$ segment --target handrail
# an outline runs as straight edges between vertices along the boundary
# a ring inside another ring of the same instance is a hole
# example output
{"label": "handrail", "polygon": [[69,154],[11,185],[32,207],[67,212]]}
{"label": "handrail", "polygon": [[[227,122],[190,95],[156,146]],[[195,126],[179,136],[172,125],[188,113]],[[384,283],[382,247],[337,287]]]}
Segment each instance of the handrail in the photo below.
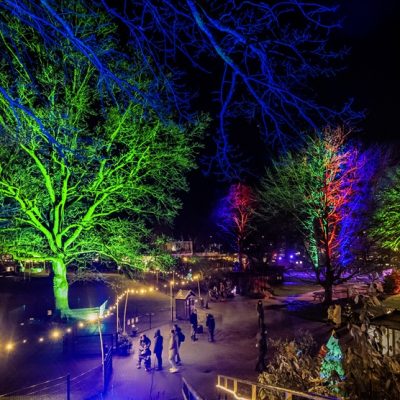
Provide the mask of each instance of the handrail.
{"label": "handrail", "polygon": [[203,399],[196,391],[186,380],[183,376],[182,378],[182,393],[184,400],[203,400]]}
{"label": "handrail", "polygon": [[[216,387],[220,389],[230,393],[235,396],[236,399],[241,400],[257,400],[257,389],[264,389],[271,392],[272,391],[285,394],[285,400],[291,400],[293,395],[301,398],[315,400],[340,400],[340,397],[335,397],[320,395],[321,394],[308,393],[286,388],[252,382],[250,381],[222,375],[218,375],[217,379],[217,383]],[[237,391],[238,393],[238,383],[246,385],[251,387],[251,398],[239,397]],[[231,381],[232,385],[232,389],[228,389],[228,381]]]}

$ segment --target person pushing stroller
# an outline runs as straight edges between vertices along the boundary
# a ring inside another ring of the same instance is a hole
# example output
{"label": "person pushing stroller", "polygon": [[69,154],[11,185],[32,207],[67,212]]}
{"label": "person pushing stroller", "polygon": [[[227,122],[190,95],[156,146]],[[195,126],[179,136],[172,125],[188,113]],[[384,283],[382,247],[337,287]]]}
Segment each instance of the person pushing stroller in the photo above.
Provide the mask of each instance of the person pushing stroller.
{"label": "person pushing stroller", "polygon": [[151,352],[150,348],[151,344],[151,340],[144,334],[143,333],[140,337],[139,344],[139,355],[137,367],[139,370],[141,367],[142,361],[144,362],[144,366],[146,371],[151,371]]}

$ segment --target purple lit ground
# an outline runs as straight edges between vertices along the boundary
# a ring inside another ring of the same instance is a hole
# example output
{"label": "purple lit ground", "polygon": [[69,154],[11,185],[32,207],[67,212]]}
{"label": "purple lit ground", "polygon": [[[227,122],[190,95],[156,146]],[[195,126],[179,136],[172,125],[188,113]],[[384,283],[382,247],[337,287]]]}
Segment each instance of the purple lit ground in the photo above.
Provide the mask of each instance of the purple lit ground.
{"label": "purple lit ground", "polygon": [[[187,339],[182,346],[181,353],[183,364],[178,374],[170,374],[167,369],[161,372],[155,371],[148,373],[135,367],[137,356],[136,352],[126,357],[114,356],[114,372],[107,399],[123,399],[132,400],[151,399],[166,400],[181,399],[181,378],[185,377],[188,382],[195,387],[204,398],[211,399],[216,397],[214,388],[216,376],[220,374],[255,380],[257,375],[254,369],[257,355],[256,343],[257,325],[255,306],[257,301],[238,296],[226,302],[210,303],[210,310],[217,319],[216,343],[208,343],[206,334],[199,335],[198,342],[191,342],[188,322],[181,323]],[[264,300],[267,329],[270,337],[292,337],[305,329],[311,331],[318,342],[322,343],[326,341],[333,327],[321,321],[321,305],[313,300],[312,292],[321,288],[294,280],[274,289],[275,296],[268,300]],[[31,346],[32,355],[28,356],[18,348],[7,360],[3,354],[0,358],[0,394],[13,389],[56,377],[68,373],[73,377],[99,364],[99,357],[63,357],[60,346],[46,346],[43,352],[35,352],[36,346]],[[149,330],[149,321],[145,314],[154,311],[151,330],[148,335],[152,338],[155,327],[160,327],[165,340],[164,355],[164,363],[167,368],[167,340],[170,327],[170,299],[164,292],[146,296],[132,296],[128,306],[128,315],[136,313],[143,315],[140,326],[141,330]],[[97,372],[87,376],[76,389],[75,398],[89,399],[98,388],[101,376]],[[204,310],[199,310],[200,323],[204,323]],[[82,287],[82,300],[85,292]],[[138,346],[135,340],[134,349]],[[92,288],[89,292],[93,295]]]}

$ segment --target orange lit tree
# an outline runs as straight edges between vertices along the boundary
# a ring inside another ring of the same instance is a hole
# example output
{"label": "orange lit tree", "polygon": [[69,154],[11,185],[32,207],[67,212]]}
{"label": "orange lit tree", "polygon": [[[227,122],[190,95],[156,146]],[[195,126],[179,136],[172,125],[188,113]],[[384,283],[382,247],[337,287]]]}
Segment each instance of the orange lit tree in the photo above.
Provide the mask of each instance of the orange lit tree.
{"label": "orange lit tree", "polygon": [[333,285],[340,284],[358,272],[354,264],[357,249],[362,246],[363,232],[368,224],[368,210],[372,201],[372,182],[377,170],[373,151],[361,151],[355,146],[345,145],[345,133],[341,128],[336,129],[327,129],[321,134],[308,139],[304,148],[297,153],[289,153],[273,163],[263,179],[260,192],[261,212],[265,219],[277,214],[289,214],[293,219],[310,259],[317,281],[325,290],[325,302],[331,302]]}

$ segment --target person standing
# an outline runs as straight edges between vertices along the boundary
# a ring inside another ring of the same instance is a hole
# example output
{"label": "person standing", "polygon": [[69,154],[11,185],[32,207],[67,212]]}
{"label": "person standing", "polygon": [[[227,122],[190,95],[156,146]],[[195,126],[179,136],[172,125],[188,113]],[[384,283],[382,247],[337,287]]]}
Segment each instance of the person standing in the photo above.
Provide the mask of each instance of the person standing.
{"label": "person standing", "polygon": [[197,340],[196,335],[198,327],[198,320],[197,313],[196,309],[193,309],[192,313],[190,315],[190,323],[192,328],[191,331],[191,337],[192,341],[196,341]]}
{"label": "person standing", "polygon": [[176,333],[174,329],[172,329],[170,334],[169,343],[169,361],[171,365],[171,367],[168,372],[175,373],[179,371],[179,370],[176,365],[175,360],[177,352],[178,347],[176,337]]}
{"label": "person standing", "polygon": [[157,360],[157,366],[156,370],[158,371],[162,370],[162,361],[163,341],[163,335],[162,337],[160,331],[158,328],[155,332],[154,337],[154,347],[153,351],[156,356]]}
{"label": "person standing", "polygon": [[215,321],[215,320],[212,314],[207,314],[206,323],[206,325],[208,329],[208,338],[209,342],[214,342]]}
{"label": "person standing", "polygon": [[267,353],[267,332],[265,324],[262,324],[261,329],[259,334],[259,338],[257,343],[256,346],[258,349],[258,358],[255,370],[260,373],[261,373],[266,370],[266,365],[265,360]]}
{"label": "person standing", "polygon": [[258,326],[261,330],[264,323],[264,307],[262,301],[263,300],[259,300],[256,307],[258,316]]}
{"label": "person standing", "polygon": [[176,361],[177,365],[181,365],[180,350],[181,343],[184,342],[185,338],[185,336],[183,333],[181,328],[176,324],[175,323],[174,327],[177,343],[177,348]]}

